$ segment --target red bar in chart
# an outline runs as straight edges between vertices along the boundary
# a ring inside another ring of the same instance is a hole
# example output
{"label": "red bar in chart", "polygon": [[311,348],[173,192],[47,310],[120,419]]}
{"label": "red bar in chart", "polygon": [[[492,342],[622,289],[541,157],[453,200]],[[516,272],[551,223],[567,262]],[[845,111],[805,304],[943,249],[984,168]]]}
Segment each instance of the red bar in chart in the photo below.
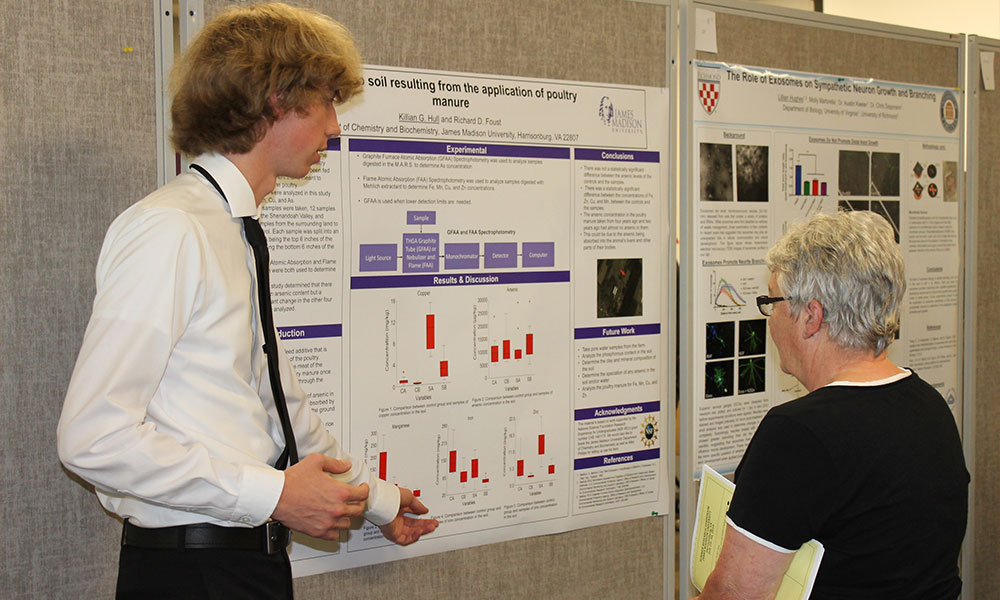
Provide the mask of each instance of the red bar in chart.
{"label": "red bar in chart", "polygon": [[523,476],[524,474],[524,460],[518,460],[517,463],[517,476]]}
{"label": "red bar in chart", "polygon": [[522,357],[522,350],[520,349],[515,349],[514,352],[514,358],[517,359],[521,359]]}
{"label": "red bar in chart", "polygon": [[466,471],[461,471],[460,476],[460,482],[462,483],[466,483],[468,479],[468,472]]}
{"label": "red bar in chart", "polygon": [[449,451],[449,472],[453,473],[457,471],[457,451]]}
{"label": "red bar in chart", "polygon": [[503,360],[507,360],[511,358],[511,345],[510,340],[503,340]]}
{"label": "red bar in chart", "polygon": [[545,438],[544,434],[538,434],[538,455],[545,455]]}
{"label": "red bar in chart", "polygon": [[496,344],[491,347],[491,362],[499,362],[499,348]]}
{"label": "red bar in chart", "polygon": [[479,478],[479,466],[478,459],[472,459],[471,464],[471,474],[472,478]]}
{"label": "red bar in chart", "polygon": [[440,376],[443,377],[447,377],[448,375],[448,361],[440,361]]}
{"label": "red bar in chart", "polygon": [[528,356],[533,354],[533,334],[529,333],[530,334],[526,334],[525,345],[525,352]]}
{"label": "red bar in chart", "polygon": [[379,452],[379,479],[387,481],[387,452]]}
{"label": "red bar in chart", "polygon": [[435,315],[431,314],[426,314],[426,349],[435,349],[435,334],[434,330],[435,322]]}
{"label": "red bar in chart", "polygon": [[548,468],[548,473],[550,474],[554,474],[555,472],[555,465],[549,465]]}

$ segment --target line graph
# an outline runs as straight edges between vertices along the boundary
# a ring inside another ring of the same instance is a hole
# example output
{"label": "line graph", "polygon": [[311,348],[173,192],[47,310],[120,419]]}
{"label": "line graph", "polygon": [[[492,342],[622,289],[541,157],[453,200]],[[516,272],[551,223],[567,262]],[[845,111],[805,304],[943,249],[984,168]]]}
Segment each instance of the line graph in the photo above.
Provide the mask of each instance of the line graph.
{"label": "line graph", "polygon": [[734,285],[730,283],[724,278],[718,277],[714,271],[711,277],[711,286],[714,306],[737,307],[745,306],[747,302]]}

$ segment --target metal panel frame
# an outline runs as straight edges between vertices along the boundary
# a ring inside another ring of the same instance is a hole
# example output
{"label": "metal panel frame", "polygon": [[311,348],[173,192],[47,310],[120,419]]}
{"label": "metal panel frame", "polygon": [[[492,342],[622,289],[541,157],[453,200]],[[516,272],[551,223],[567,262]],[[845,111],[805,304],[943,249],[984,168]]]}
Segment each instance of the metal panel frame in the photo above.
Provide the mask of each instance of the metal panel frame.
{"label": "metal panel frame", "polygon": [[[966,36],[962,47],[964,68],[963,74],[965,94],[964,141],[960,163],[965,170],[964,179],[965,240],[964,251],[964,328],[962,355],[965,359],[963,363],[963,388],[962,439],[967,468],[970,474],[975,474],[975,430],[976,360],[977,282],[978,262],[976,258],[977,237],[976,224],[978,212],[976,177],[976,168],[967,164],[970,148],[974,148],[977,141],[978,105],[979,89],[978,80],[970,77],[971,68],[970,57],[978,57],[978,50],[974,36]],[[962,597],[975,598],[975,571],[974,566],[975,536],[974,518],[975,498],[975,479],[973,478],[969,488],[968,519],[961,557],[960,569],[963,577]]]}
{"label": "metal panel frame", "polygon": [[168,76],[173,64],[174,52],[173,0],[152,0],[152,6],[154,17],[154,41],[155,81],[154,85],[155,97],[157,186],[163,185],[168,179],[168,175],[174,172],[174,160],[167,133],[170,129],[169,102],[167,87]]}
{"label": "metal panel frame", "polygon": [[155,105],[157,142],[156,146],[157,186],[163,185],[187,168],[187,161],[178,153],[174,151],[169,138],[169,132],[171,128],[169,80],[171,69],[179,53],[202,27],[204,21],[202,0],[152,0],[154,16]]}

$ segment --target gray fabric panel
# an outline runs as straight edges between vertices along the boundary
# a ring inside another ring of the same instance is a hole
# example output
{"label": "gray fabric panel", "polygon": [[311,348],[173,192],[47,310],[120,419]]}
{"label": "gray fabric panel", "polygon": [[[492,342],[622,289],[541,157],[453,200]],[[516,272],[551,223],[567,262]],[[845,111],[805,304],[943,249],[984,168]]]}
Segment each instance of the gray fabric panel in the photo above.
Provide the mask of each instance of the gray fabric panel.
{"label": "gray fabric panel", "polygon": [[930,44],[923,42],[756,18],[720,12],[716,16],[719,53],[697,52],[697,58],[702,59],[816,73],[877,79],[937,86],[958,87],[960,82],[958,68],[958,53],[957,48]]}
{"label": "gray fabric panel", "polygon": [[[452,71],[664,87],[666,83],[666,6],[621,0],[384,0],[374,3],[361,0],[305,0],[296,4],[312,7],[344,23],[354,33],[364,62],[371,64]],[[224,0],[204,0],[207,19],[232,2]]]}
{"label": "gray fabric panel", "polygon": [[[976,169],[977,203],[977,264],[977,317],[976,340],[975,466],[972,475],[975,487],[974,502],[975,559],[975,598],[1000,598],[1000,579],[997,575],[997,567],[1000,563],[1000,544],[996,535],[1000,530],[1000,453],[1000,371],[997,367],[997,334],[1000,330],[1000,313],[996,301],[1000,296],[1000,247],[997,243],[1000,233],[1000,149],[1000,91],[982,91],[977,55],[971,64],[975,71],[975,85],[979,90],[978,147],[970,152],[969,164]],[[982,45],[980,50],[1000,53],[1000,41],[992,41],[989,46]],[[994,65],[994,78],[1000,76],[999,65]]]}
{"label": "gray fabric panel", "polygon": [[5,2],[0,13],[0,192],[0,361],[0,447],[4,552],[0,568],[0,598],[91,598],[110,597],[116,568],[119,524],[102,512],[93,494],[62,471],[55,452],[55,426],[94,294],[93,269],[105,229],[113,216],[153,188],[155,181],[154,143],[152,11],[149,3],[97,0],[84,4],[69,2]]}
{"label": "gray fabric panel", "polygon": [[298,600],[400,597],[415,600],[472,599],[482,600],[515,598],[554,600],[578,600],[582,599],[625,600],[662,598],[663,518],[646,518],[554,535],[517,540],[417,558],[296,579],[295,592]]}

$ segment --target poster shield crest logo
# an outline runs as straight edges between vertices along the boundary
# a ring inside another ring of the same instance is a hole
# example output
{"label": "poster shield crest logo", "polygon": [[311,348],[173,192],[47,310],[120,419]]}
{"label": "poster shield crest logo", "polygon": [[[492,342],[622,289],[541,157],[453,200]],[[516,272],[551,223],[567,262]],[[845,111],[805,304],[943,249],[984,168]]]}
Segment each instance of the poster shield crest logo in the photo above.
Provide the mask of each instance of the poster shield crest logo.
{"label": "poster shield crest logo", "polygon": [[712,115],[716,110],[720,101],[721,89],[721,74],[717,72],[713,72],[699,71],[697,84],[698,96],[702,107],[708,115]]}

